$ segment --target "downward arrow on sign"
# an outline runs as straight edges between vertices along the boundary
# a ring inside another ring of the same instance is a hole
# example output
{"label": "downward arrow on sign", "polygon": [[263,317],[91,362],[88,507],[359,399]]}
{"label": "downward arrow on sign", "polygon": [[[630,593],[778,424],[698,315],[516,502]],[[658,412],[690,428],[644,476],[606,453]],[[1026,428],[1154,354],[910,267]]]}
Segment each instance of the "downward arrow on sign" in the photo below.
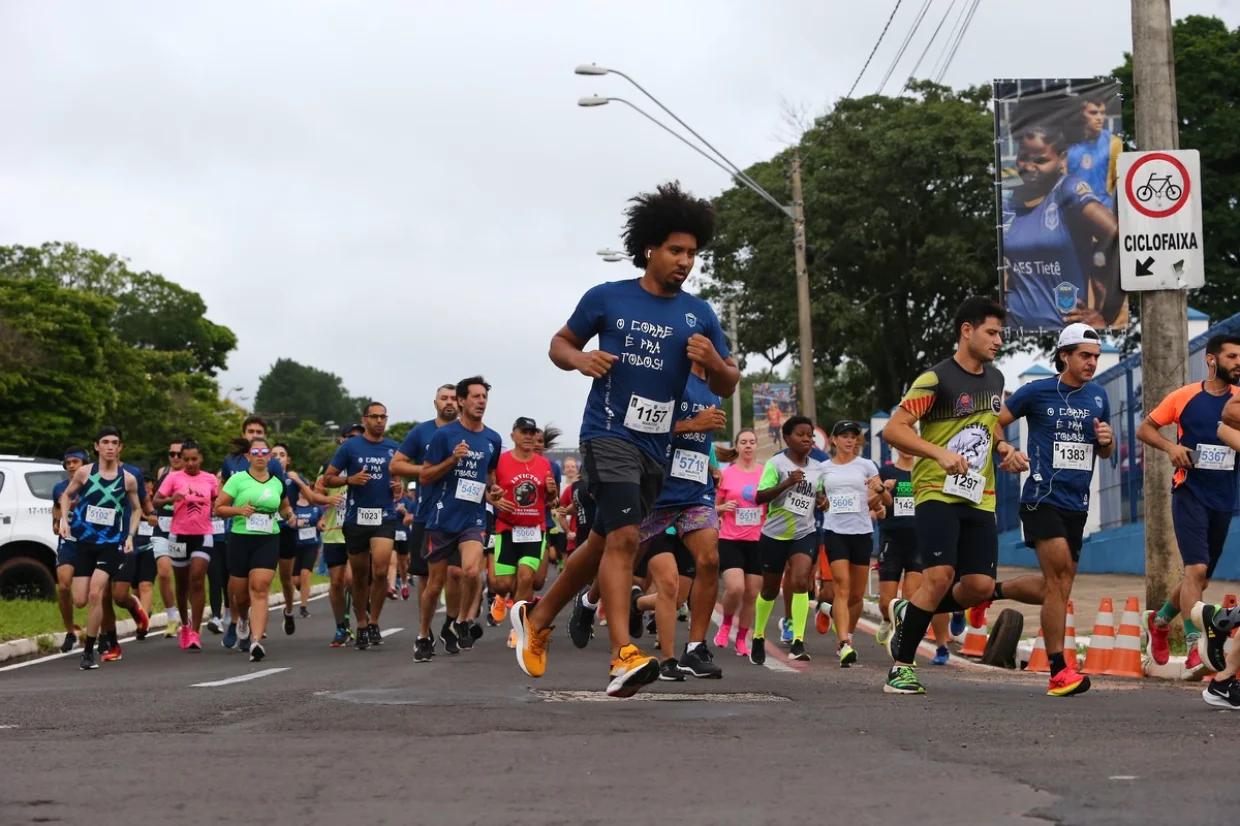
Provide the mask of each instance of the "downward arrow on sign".
{"label": "downward arrow on sign", "polygon": [[1136,276],[1149,276],[1153,274],[1150,268],[1154,262],[1153,257],[1147,257],[1146,261],[1136,261]]}

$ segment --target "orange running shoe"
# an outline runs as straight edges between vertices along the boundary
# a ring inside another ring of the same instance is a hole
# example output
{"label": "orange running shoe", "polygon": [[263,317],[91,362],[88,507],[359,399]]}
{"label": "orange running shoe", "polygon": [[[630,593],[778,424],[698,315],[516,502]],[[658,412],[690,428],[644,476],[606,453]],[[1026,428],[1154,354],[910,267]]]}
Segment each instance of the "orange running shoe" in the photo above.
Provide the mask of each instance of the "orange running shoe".
{"label": "orange running shoe", "polygon": [[[824,635],[830,632],[832,624],[832,618],[830,612],[831,608],[830,604],[820,601],[818,608],[815,612],[816,615],[815,624],[816,629],[819,634]],[[825,607],[826,612],[822,611]]]}
{"label": "orange running shoe", "polygon": [[607,690],[607,694],[612,697],[625,698],[633,696],[640,688],[657,680],[660,672],[660,665],[657,658],[645,654],[634,645],[630,644],[620,648],[619,656],[612,661]]}
{"label": "orange running shoe", "polygon": [[107,652],[101,655],[101,660],[105,662],[120,661],[122,658],[122,652],[120,644],[115,644],[108,649]]}
{"label": "orange running shoe", "polygon": [[[513,605],[509,618],[516,635],[516,655],[519,666],[528,676],[536,678],[544,675],[546,664],[546,648],[554,626],[538,631],[534,630],[527,617],[527,602],[521,601]],[[655,661],[655,671],[657,679],[657,661]]]}
{"label": "orange running shoe", "polygon": [[491,608],[491,618],[497,623],[502,622],[505,618],[507,614],[507,606],[505,600],[501,597],[497,596],[493,601]]}

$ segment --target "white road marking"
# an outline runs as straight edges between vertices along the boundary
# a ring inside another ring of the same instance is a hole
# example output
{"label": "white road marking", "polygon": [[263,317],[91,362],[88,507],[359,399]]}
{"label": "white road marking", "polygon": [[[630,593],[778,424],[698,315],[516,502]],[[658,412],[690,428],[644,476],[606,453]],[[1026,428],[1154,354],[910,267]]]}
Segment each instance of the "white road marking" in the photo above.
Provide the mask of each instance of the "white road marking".
{"label": "white road marking", "polygon": [[[789,702],[789,698],[769,693],[694,693],[690,692],[678,693],[648,693],[638,694],[626,699],[634,701],[663,702],[702,702],[743,703],[760,702],[764,703]],[[610,697],[603,691],[542,690],[536,689],[532,691],[536,698],[544,702],[615,702],[624,700]]]}
{"label": "white road marking", "polygon": [[5,724],[0,726],[0,730],[15,729],[21,728],[17,725]]}
{"label": "white road marking", "polygon": [[189,687],[216,687],[249,681],[279,673],[289,670],[289,667],[282,667],[278,668],[272,668],[228,678],[222,680],[198,683],[193,684]]}
{"label": "white road marking", "polygon": [[381,629],[381,636],[385,638],[398,633],[405,629],[402,627],[395,627],[393,628]]}
{"label": "white road marking", "polygon": [[1110,776],[1108,779],[1114,781],[1131,781],[1139,778],[1136,776],[1124,775]]}

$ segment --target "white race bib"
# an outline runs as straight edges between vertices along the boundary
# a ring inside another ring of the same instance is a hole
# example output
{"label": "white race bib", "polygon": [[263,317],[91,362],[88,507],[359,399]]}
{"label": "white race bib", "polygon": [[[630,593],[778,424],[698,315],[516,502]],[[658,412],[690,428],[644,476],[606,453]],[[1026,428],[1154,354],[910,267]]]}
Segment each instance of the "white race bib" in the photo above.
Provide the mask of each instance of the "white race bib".
{"label": "white race bib", "polygon": [[1194,467],[1200,469],[1231,471],[1235,469],[1235,463],[1236,453],[1231,447],[1207,444],[1198,444],[1196,448],[1199,455]]}
{"label": "white race bib", "polygon": [[818,474],[805,473],[804,479],[788,491],[785,497],[785,508],[795,514],[802,516],[812,515],[815,505],[815,493],[818,482]]}
{"label": "white race bib", "polygon": [[625,427],[634,431],[651,434],[664,434],[670,432],[672,426],[674,401],[658,402],[633,394],[630,399],[624,422]]}
{"label": "white race bib", "polygon": [[86,521],[91,524],[103,526],[111,526],[115,524],[119,512],[110,508],[104,508],[87,504],[86,513]]}
{"label": "white race bib", "polygon": [[911,517],[915,515],[914,497],[895,497],[893,501],[894,517]]}
{"label": "white race bib", "polygon": [[514,526],[512,530],[512,539],[514,543],[534,543],[541,542],[542,538],[542,529],[537,526]]}
{"label": "white race bib", "polygon": [[735,522],[738,527],[748,527],[761,525],[762,519],[762,509],[758,507],[750,508],[738,508],[735,512]]}
{"label": "white race bib", "polygon": [[172,516],[159,516],[157,520],[158,526],[160,530],[166,533],[170,532],[172,523]]}
{"label": "white race bib", "polygon": [[485,483],[463,478],[457,480],[455,498],[469,502],[478,503],[482,501],[485,490]]}
{"label": "white race bib", "polygon": [[708,475],[707,463],[709,458],[703,453],[677,448],[674,453],[671,468],[671,477],[683,479],[701,484],[706,484]]}
{"label": "white race bib", "polygon": [[1065,442],[1055,441],[1053,445],[1053,469],[1060,469],[1092,471],[1093,463],[1094,445],[1081,442]]}
{"label": "white race bib", "polygon": [[382,524],[383,508],[358,508],[356,514],[356,524],[359,526],[377,526]]}
{"label": "white race bib", "polygon": [[317,532],[315,526],[308,526],[306,527],[302,527],[298,529],[298,539],[302,541],[311,541],[316,539]]}
{"label": "white race bib", "polygon": [[399,542],[403,542],[408,539],[408,535],[406,531],[402,530],[397,530],[395,533],[395,541]]}
{"label": "white race bib", "polygon": [[272,533],[272,514],[262,513],[254,513],[247,517],[245,524],[248,531],[259,533]]}
{"label": "white race bib", "polygon": [[220,518],[212,518],[212,530],[213,534],[222,534],[226,531],[225,524],[225,520]]}
{"label": "white race bib", "polygon": [[961,497],[975,504],[980,503],[984,495],[985,483],[985,476],[971,469],[964,475],[950,475],[946,477],[943,488],[945,494]]}
{"label": "white race bib", "polygon": [[140,536],[154,536],[154,527],[144,520],[139,523],[137,534]]}
{"label": "white race bib", "polygon": [[828,512],[838,514],[847,514],[860,513],[860,509],[859,496],[854,492],[841,492],[827,495],[829,507]]}
{"label": "white race bib", "polygon": [[171,558],[181,560],[186,558],[187,552],[187,544],[183,542],[170,542],[168,544],[168,556]]}
{"label": "white race bib", "polygon": [[490,534],[487,538],[486,548],[490,549],[494,549],[495,545],[495,534]]}

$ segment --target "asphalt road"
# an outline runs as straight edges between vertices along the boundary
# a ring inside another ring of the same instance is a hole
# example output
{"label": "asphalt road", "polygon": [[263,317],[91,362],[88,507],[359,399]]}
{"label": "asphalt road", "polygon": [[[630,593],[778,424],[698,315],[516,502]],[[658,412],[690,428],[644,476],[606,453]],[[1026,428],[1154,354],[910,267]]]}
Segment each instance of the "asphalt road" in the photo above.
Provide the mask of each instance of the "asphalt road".
{"label": "asphalt road", "polygon": [[[1197,688],[1148,681],[1104,680],[1082,698],[1045,697],[1045,677],[923,666],[926,697],[891,697],[880,692],[886,657],[870,636],[859,639],[860,665],[841,670],[832,658],[833,638],[810,635],[811,663],[762,668],[722,651],[723,680],[658,684],[627,702],[603,697],[607,662],[604,628],[586,651],[574,650],[562,626],[555,631],[545,678],[525,678],[506,646],[506,626],[489,630],[473,651],[416,666],[410,657],[416,624],[415,603],[388,603],[381,622],[389,631],[385,646],[363,652],[328,647],[332,625],[326,600],[316,600],[292,637],[273,627],[266,661],[255,666],[208,634],[204,652],[183,652],[163,637],[125,644],[123,661],[80,673],[76,655],[0,669],[0,823],[337,824],[575,824],[785,824],[797,821],[860,824],[1235,824],[1240,805],[1236,736],[1240,716],[1206,707]],[[201,686],[264,672],[252,680]]]}

